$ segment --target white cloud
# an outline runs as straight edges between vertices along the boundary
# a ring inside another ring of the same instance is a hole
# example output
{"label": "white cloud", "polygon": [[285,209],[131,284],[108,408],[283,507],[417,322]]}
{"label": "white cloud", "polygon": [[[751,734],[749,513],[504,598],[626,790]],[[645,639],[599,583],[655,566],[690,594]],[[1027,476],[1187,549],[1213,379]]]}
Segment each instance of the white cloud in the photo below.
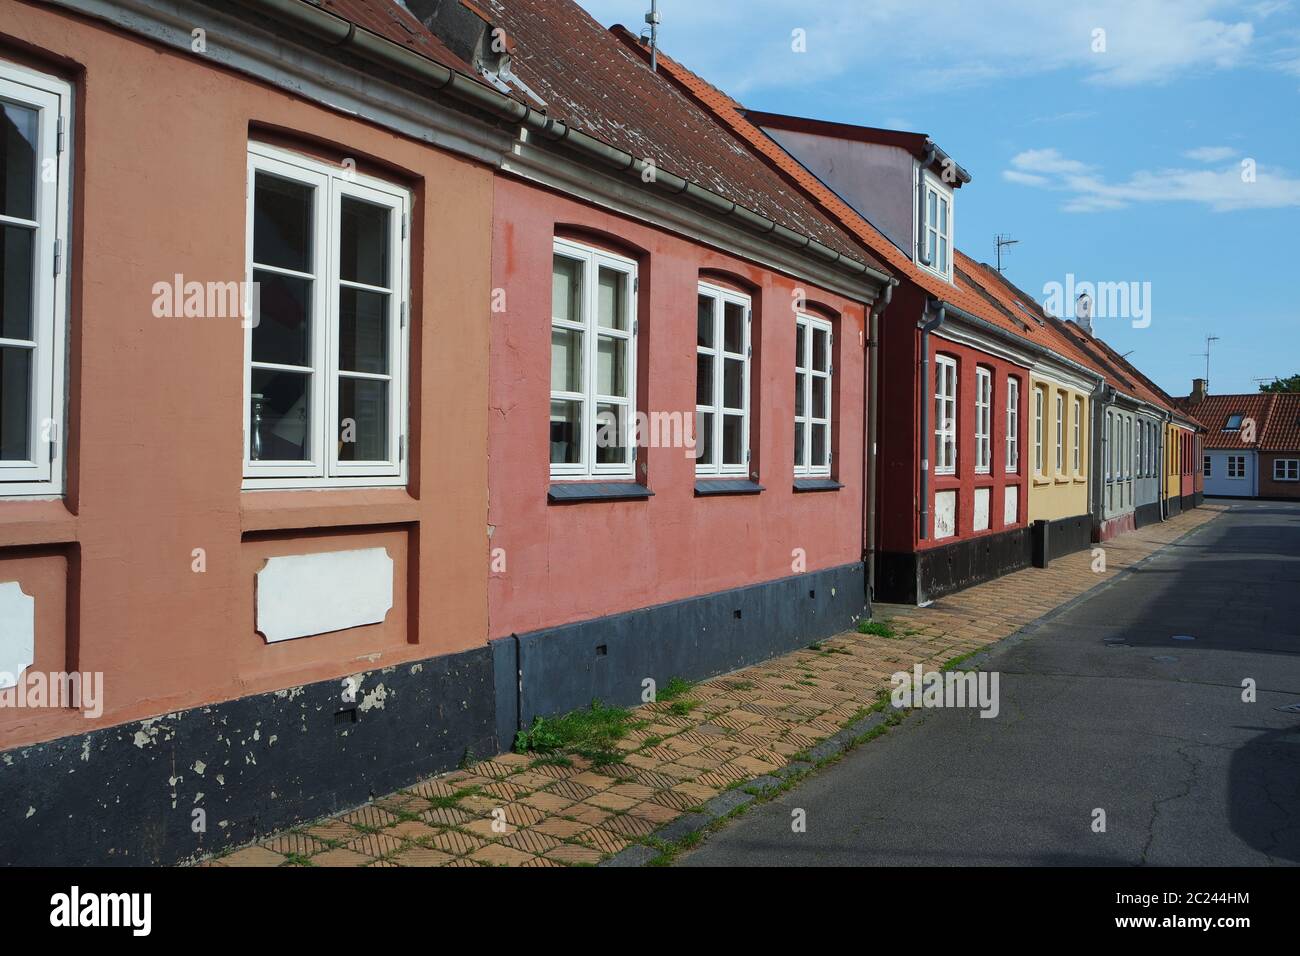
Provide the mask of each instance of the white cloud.
{"label": "white cloud", "polygon": [[1097,212],[1120,209],[1144,202],[1189,202],[1204,205],[1217,212],[1300,206],[1300,178],[1289,176],[1284,170],[1252,164],[1253,180],[1243,175],[1243,163],[1231,163],[1216,169],[1165,168],[1135,171],[1122,181],[1111,182],[1094,166],[1066,156],[1057,149],[1026,150],[1012,157],[1009,169],[1003,171],[1003,179],[1014,183],[1066,193],[1063,212]]}
{"label": "white cloud", "polygon": [[1238,156],[1238,150],[1232,147],[1222,146],[1203,146],[1186,151],[1183,155],[1188,158],[1201,162],[1210,163],[1217,163]]}

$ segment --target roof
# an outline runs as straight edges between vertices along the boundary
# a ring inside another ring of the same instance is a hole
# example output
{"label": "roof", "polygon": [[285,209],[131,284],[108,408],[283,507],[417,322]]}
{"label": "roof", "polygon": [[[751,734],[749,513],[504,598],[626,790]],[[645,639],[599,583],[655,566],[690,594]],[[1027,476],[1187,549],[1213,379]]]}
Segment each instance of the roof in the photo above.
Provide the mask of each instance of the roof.
{"label": "roof", "polygon": [[[830,215],[843,225],[897,276],[908,279],[924,291],[1013,335],[1054,348],[1068,348],[1045,325],[1039,326],[1018,316],[1014,305],[1003,307],[989,301],[990,293],[981,283],[970,281],[963,274],[968,267],[977,265],[958,251],[954,256],[954,282],[950,283],[920,267],[872,224],[769,137],[750,119],[742,105],[661,51],[657,52],[659,67],[699,104],[713,115],[792,184],[814,199]],[[609,31],[631,49],[641,48],[640,40],[623,26],[615,26]]]}
{"label": "roof", "polygon": [[876,270],[886,271],[842,226],[753,154],[733,132],[686,96],[666,78],[651,71],[643,58],[622,44],[572,0],[477,0],[475,8],[487,16],[493,26],[502,28],[513,43],[511,70],[546,103],[547,115],[638,158],[653,161],[656,167],[691,181]]}
{"label": "roof", "polygon": [[[778,129],[873,144],[894,146],[904,149],[919,159],[925,159],[932,148],[935,152],[932,163],[942,164],[942,160],[951,158],[927,134],[862,126],[830,121],[745,109],[745,116],[759,127]],[[953,161],[958,178],[952,185],[959,187],[962,183],[971,181],[970,173]]]}
{"label": "roof", "polygon": [[423,55],[446,67],[477,79],[475,71],[448,48],[439,37],[433,34],[404,6],[395,0],[305,0],[308,2],[371,32]]}
{"label": "roof", "polygon": [[[1193,402],[1190,397],[1177,399],[1178,405],[1196,415],[1208,430],[1204,444],[1205,448],[1222,450],[1253,449],[1268,451],[1300,451],[1300,393],[1248,393],[1236,394],[1210,395],[1198,402]],[[1255,422],[1253,441],[1246,441],[1250,433],[1243,429],[1225,430],[1228,420],[1236,414]]]}

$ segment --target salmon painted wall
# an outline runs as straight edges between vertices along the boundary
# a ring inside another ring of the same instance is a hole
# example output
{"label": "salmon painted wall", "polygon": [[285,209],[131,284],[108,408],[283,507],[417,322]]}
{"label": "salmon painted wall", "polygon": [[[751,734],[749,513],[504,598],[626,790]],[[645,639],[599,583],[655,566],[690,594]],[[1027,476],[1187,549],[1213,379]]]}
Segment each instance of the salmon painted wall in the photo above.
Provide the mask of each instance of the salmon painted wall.
{"label": "salmon painted wall", "polygon": [[[575,622],[792,575],[793,549],[803,549],[809,571],[858,562],[862,554],[863,305],[615,214],[500,176],[495,197],[493,286],[505,291],[506,311],[492,317],[489,455],[491,547],[505,562],[494,566],[489,585],[490,632],[493,638]],[[766,490],[756,496],[694,497],[695,461],[681,448],[642,448],[636,476],[655,494],[649,500],[548,504],[549,471],[550,320],[553,237],[583,230],[639,261],[637,399],[640,411],[694,414],[696,378],[696,299],[701,270],[718,270],[751,289],[753,317],[751,469]],[[835,311],[833,475],[845,486],[837,491],[793,493],[794,291],[803,288],[809,301]]]}
{"label": "salmon painted wall", "polygon": [[[0,580],[17,580],[37,603],[36,670],[103,671],[106,711],[94,722],[71,710],[0,710],[0,748],[483,645],[487,637],[486,462],[487,352],[492,172],[220,69],[201,57],[164,48],[43,6],[0,0],[0,57],[67,78],[75,87],[70,336],[67,495],[55,501],[0,500]],[[241,491],[244,336],[238,319],[154,318],[152,286],[179,273],[199,282],[244,280],[246,157],[251,128],[325,158],[355,157],[359,170],[408,185],[413,195],[410,482],[407,490]],[[395,566],[394,606],[383,623],[269,645],[254,630],[254,573],[269,555],[386,546]],[[192,571],[194,548],[205,550],[206,571]]]}
{"label": "salmon painted wall", "polygon": [[[929,338],[931,359],[930,370],[929,401],[933,404],[935,357],[943,354],[957,360],[957,458],[955,475],[933,474],[930,485],[931,505],[928,540],[921,540],[917,530],[916,547],[921,550],[950,545],[958,541],[1001,532],[1027,525],[1026,475],[1032,466],[1032,449],[1028,443],[1029,390],[1027,369],[932,333]],[[976,369],[983,367],[992,371],[990,471],[986,474],[977,474],[975,468]],[[1019,457],[1017,470],[1009,473],[1006,468],[1006,447],[1008,378],[1016,379],[1019,389]],[[953,536],[940,538],[935,535],[936,508],[934,503],[937,493],[956,491],[956,527]],[[988,528],[974,530],[975,500],[977,489],[989,489],[989,512]],[[1008,486],[1016,488],[1017,505],[1013,521],[1004,521],[1005,490]]]}
{"label": "salmon painted wall", "polygon": [[[1088,475],[1091,451],[1090,420],[1090,394],[1038,375],[1031,375],[1031,386],[1044,389],[1046,396],[1044,419],[1044,466],[1042,475],[1034,474],[1029,489],[1029,520],[1051,520],[1089,514]],[[1064,396],[1064,467],[1058,472],[1055,457],[1056,417],[1056,397],[1058,393]],[[1076,399],[1079,403],[1080,444],[1079,467],[1074,467],[1073,431]],[[1031,391],[1027,406],[1029,418],[1030,439],[1028,447],[1032,469],[1033,395]]]}

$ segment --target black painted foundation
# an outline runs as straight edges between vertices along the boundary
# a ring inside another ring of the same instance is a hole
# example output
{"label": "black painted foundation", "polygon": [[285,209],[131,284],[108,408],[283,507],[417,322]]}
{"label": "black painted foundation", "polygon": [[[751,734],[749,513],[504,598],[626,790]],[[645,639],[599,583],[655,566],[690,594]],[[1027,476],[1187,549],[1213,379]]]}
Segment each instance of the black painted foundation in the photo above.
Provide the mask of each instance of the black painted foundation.
{"label": "black painted foundation", "polygon": [[587,706],[594,697],[619,706],[640,704],[646,677],[662,688],[673,676],[695,681],[756,663],[852,628],[866,612],[864,565],[857,563],[509,638],[474,650],[358,674],[354,700],[346,700],[344,680],[333,680],[227,701],[0,753],[0,865],[157,865],[198,858],[349,807],[459,766],[467,755],[483,758],[511,748],[515,731],[535,718]]}

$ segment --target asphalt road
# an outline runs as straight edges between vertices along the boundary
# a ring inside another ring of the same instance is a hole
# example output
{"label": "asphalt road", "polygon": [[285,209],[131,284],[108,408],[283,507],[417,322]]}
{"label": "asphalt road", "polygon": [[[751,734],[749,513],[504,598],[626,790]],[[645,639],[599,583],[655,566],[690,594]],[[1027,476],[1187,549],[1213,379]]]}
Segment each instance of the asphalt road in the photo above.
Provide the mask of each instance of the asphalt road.
{"label": "asphalt road", "polygon": [[[983,669],[1000,672],[1000,715],[982,720],[976,710],[925,709],[776,800],[756,808],[679,860],[679,865],[1255,865],[1300,863],[1300,713],[1278,709],[1300,703],[1300,503],[1244,502],[1022,638],[1000,644]],[[1258,685],[1254,704],[1242,700],[1246,677]],[[806,813],[806,832],[792,832],[792,812]],[[1094,832],[1097,809],[1105,811],[1105,832]]]}

